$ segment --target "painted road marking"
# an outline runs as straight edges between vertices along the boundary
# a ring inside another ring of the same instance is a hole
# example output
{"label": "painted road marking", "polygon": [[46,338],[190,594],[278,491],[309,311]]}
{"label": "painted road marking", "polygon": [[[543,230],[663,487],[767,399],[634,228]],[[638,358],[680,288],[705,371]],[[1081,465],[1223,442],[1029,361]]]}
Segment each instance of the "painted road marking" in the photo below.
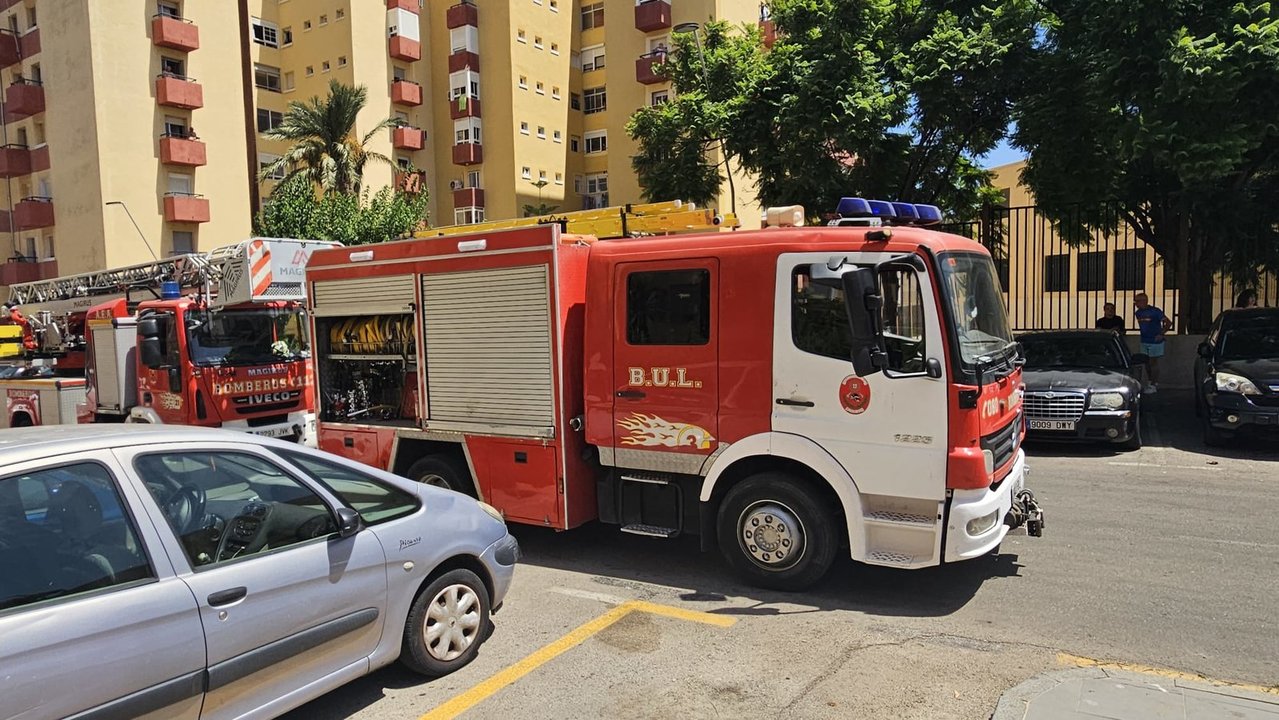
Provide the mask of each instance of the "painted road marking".
{"label": "painted road marking", "polygon": [[477,684],[468,690],[421,716],[418,720],[449,720],[454,718],[553,659],[584,642],[592,636],[604,630],[633,612],[641,612],[722,627],[728,627],[736,623],[736,618],[636,600],[624,602]]}
{"label": "painted road marking", "polygon": [[1121,462],[1112,461],[1107,463],[1109,465],[1123,467],[1144,467],[1166,469],[1205,470],[1210,470],[1217,471],[1226,469],[1220,466],[1206,465],[1168,465],[1161,463]]}
{"label": "painted road marking", "polygon": [[1178,680],[1201,683],[1271,695],[1279,695],[1279,686],[1266,686],[1215,679],[1196,674],[1134,663],[1103,661],[1067,653],[1058,653],[1057,658],[1060,664],[1082,667],[1094,667],[1102,669],[1118,670]]}
{"label": "painted road marking", "polygon": [[629,599],[609,594],[572,588],[566,588],[556,587],[548,589],[549,591],[568,596],[595,601],[611,605],[622,605],[629,601]]}

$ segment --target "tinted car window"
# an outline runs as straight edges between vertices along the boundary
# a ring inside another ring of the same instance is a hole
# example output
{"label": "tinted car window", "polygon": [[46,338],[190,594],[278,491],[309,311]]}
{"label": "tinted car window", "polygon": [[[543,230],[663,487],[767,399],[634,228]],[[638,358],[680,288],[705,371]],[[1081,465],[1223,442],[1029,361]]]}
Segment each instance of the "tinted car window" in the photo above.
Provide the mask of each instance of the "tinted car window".
{"label": "tinted car window", "polygon": [[93,463],[79,463],[0,479],[0,610],[152,578],[154,573],[140,543],[136,529],[125,509],[113,478],[105,468]]}
{"label": "tinted car window", "polygon": [[1021,340],[1026,356],[1026,366],[1031,368],[1062,367],[1073,367],[1119,369],[1125,369],[1124,359],[1113,341],[1098,338],[1062,337],[1060,338],[1026,338]]}
{"label": "tinted car window", "polygon": [[191,566],[198,570],[252,555],[282,548],[336,532],[336,524],[327,506],[315,492],[271,463],[252,455],[239,453],[191,451],[142,455],[134,460],[135,468],[181,542]]}
{"label": "tinted car window", "polygon": [[293,463],[359,513],[366,524],[374,524],[387,521],[413,513],[419,508],[419,501],[415,496],[379,480],[337,464],[299,453],[281,452],[284,457]]}
{"label": "tinted car window", "polygon": [[1223,360],[1238,360],[1268,358],[1279,358],[1279,317],[1257,317],[1224,324],[1218,343],[1218,352]]}

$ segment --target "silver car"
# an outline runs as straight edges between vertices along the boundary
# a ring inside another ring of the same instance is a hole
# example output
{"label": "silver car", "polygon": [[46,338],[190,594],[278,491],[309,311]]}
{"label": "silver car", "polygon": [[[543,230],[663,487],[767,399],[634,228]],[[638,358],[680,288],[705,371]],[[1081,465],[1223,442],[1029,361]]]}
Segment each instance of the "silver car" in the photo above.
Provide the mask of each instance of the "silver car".
{"label": "silver car", "polygon": [[468,663],[491,631],[490,619],[508,590],[519,550],[496,510],[461,494],[422,485],[320,452],[252,435],[215,430],[121,426],[53,426],[0,432],[0,718],[251,718],[277,715],[397,659],[423,676],[443,675]]}

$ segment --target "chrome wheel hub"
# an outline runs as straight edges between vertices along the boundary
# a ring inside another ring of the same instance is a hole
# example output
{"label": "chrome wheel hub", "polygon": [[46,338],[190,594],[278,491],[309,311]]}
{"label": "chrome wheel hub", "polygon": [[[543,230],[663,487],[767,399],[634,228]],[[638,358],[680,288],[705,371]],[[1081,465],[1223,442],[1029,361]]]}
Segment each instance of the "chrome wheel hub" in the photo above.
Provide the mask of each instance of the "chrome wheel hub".
{"label": "chrome wheel hub", "polygon": [[432,486],[444,489],[451,489],[450,486],[443,477],[437,474],[426,474],[419,478],[419,482]]}
{"label": "chrome wheel hub", "polygon": [[739,531],[738,536],[742,548],[757,565],[772,570],[780,570],[793,566],[802,558],[804,547],[804,530],[793,510],[776,501],[769,500],[758,502],[746,508],[740,516],[738,525]]}
{"label": "chrome wheel hub", "polygon": [[452,661],[467,651],[476,640],[479,634],[481,601],[474,591],[466,585],[456,584],[444,588],[433,598],[428,611],[423,634],[426,646],[432,657],[441,661]]}

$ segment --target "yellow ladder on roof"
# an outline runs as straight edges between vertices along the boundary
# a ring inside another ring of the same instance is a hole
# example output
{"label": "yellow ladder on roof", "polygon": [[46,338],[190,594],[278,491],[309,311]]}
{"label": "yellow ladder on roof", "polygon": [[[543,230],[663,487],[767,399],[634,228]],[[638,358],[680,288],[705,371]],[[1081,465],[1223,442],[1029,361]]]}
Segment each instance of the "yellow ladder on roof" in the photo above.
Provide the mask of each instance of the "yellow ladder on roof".
{"label": "yellow ladder on roof", "polygon": [[562,224],[567,234],[588,235],[601,239],[632,237],[715,230],[741,227],[736,217],[731,213],[720,215],[709,209],[699,209],[694,204],[677,201],[628,205],[545,215],[541,216],[430,228],[414,233],[415,238],[428,238],[536,226],[546,224]]}

